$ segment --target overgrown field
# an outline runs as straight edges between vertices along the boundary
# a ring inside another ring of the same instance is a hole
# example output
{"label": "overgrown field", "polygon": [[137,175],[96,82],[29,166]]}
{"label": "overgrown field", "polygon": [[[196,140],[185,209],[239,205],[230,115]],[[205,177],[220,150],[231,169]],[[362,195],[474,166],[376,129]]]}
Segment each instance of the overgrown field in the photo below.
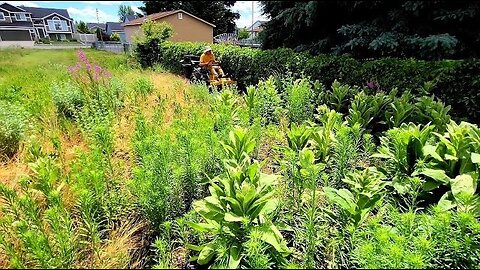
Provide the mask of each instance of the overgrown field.
{"label": "overgrown field", "polygon": [[[306,77],[298,79],[285,75],[269,77],[242,91],[233,88],[210,92],[205,85],[191,85],[184,79],[160,69],[141,70],[127,57],[96,51],[60,51],[0,50],[0,193],[2,210],[0,216],[0,266],[6,268],[296,268],[480,268],[480,199],[477,187],[480,170],[480,130],[476,124],[452,121],[450,108],[434,96],[414,95],[408,91],[384,91],[377,87],[355,87],[338,80],[326,85]],[[420,93],[430,90],[427,82]]]}

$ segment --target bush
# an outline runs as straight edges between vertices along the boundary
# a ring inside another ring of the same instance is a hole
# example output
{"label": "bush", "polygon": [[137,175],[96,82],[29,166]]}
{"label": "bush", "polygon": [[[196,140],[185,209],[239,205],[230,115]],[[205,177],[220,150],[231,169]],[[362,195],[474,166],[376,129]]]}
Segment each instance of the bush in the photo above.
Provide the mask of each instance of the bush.
{"label": "bush", "polygon": [[73,118],[78,111],[79,111],[82,106],[84,101],[81,90],[74,84],[69,82],[63,82],[59,83],[54,83],[51,88],[53,100],[58,112],[68,118]]}
{"label": "bush", "polygon": [[[276,74],[284,74],[290,70],[295,77],[302,75],[310,76],[312,80],[316,80],[325,85],[331,85],[335,79],[350,85],[366,86],[366,82],[372,82],[377,85],[379,90],[388,91],[397,86],[400,92],[409,90],[413,95],[418,95],[425,82],[434,82],[436,85],[431,93],[438,97],[452,107],[453,115],[458,118],[465,118],[477,123],[480,119],[480,106],[474,102],[480,99],[480,60],[450,60],[430,61],[390,58],[357,60],[346,56],[322,55],[312,56],[307,53],[297,53],[290,49],[263,50],[248,48],[242,48],[232,45],[213,44],[211,46],[217,58],[221,60],[223,70],[237,80],[240,88],[255,84],[260,80]],[[161,56],[159,60],[163,66],[176,73],[182,73],[182,68],[180,62],[185,54],[200,55],[205,43],[182,42],[184,43],[163,42],[161,46]],[[145,55],[141,57],[149,57]]]}
{"label": "bush", "polygon": [[8,158],[12,157],[17,151],[19,146],[20,141],[23,139],[27,124],[27,118],[26,111],[20,106],[7,102],[3,100],[0,100],[0,158],[4,156]]}
{"label": "bush", "polygon": [[153,21],[146,21],[141,27],[141,33],[134,37],[135,48],[134,53],[137,59],[143,67],[151,67],[157,61],[160,54],[161,49],[160,44],[166,40],[173,35],[173,30],[171,26],[167,23],[163,22],[161,23],[157,23]]}

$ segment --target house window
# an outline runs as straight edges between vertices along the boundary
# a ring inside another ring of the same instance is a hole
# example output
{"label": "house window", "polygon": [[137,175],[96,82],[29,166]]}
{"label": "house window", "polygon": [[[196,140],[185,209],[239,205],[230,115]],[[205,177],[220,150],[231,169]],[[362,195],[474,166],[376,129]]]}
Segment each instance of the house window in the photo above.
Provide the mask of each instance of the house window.
{"label": "house window", "polygon": [[3,13],[1,11],[0,13],[0,21],[5,21],[5,18]]}
{"label": "house window", "polygon": [[61,21],[58,17],[54,17],[53,20],[54,28],[56,31],[60,31],[63,30],[62,22]]}
{"label": "house window", "polygon": [[15,13],[15,17],[17,21],[27,21],[26,15],[23,13]]}
{"label": "house window", "polygon": [[179,20],[183,19],[183,14],[182,13],[178,13],[178,19],[181,19]]}

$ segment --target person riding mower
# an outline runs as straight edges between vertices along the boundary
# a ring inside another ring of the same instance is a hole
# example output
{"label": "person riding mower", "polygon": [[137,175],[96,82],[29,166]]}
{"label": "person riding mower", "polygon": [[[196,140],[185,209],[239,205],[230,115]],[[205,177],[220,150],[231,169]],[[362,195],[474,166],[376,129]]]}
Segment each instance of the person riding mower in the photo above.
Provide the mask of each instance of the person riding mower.
{"label": "person riding mower", "polygon": [[231,79],[227,77],[223,70],[220,66],[220,63],[216,60],[215,56],[212,51],[212,49],[208,46],[206,46],[200,58],[199,65],[200,67],[206,69],[209,73],[208,77],[211,85],[215,86],[219,86],[236,84],[236,82]]}
{"label": "person riding mower", "polygon": [[200,67],[206,68],[209,72],[209,76],[211,81],[216,79],[225,77],[225,75],[221,67],[220,66],[218,61],[216,61],[215,56],[212,51],[212,49],[208,46],[207,46],[200,57],[200,64],[199,62]]}

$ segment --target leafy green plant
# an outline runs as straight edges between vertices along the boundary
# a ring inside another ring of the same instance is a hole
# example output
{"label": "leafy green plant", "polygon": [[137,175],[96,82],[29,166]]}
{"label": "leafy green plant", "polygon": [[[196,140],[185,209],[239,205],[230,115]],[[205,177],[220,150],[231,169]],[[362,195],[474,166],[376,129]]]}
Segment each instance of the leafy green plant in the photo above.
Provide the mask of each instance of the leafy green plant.
{"label": "leafy green plant", "polygon": [[363,128],[372,130],[381,120],[385,111],[386,106],[391,102],[391,98],[388,96],[380,93],[375,95],[368,95],[363,91],[356,94],[353,100],[349,109],[349,115],[347,116],[347,120],[350,125],[357,123],[359,123]]}
{"label": "leafy green plant", "polygon": [[66,117],[72,118],[80,111],[82,106],[84,102],[81,90],[74,84],[70,82],[61,82],[52,84],[51,91],[53,100],[58,112]]}
{"label": "leafy green plant", "polygon": [[451,119],[449,113],[451,106],[446,106],[443,102],[439,101],[435,101],[433,97],[423,96],[417,98],[417,102],[415,104],[417,109],[416,120],[420,121],[426,124],[429,122],[436,127],[437,132],[444,132],[446,128],[447,124],[449,124]]}
{"label": "leafy green plant", "polygon": [[292,150],[297,153],[306,147],[310,139],[310,137],[313,131],[311,127],[304,124],[298,125],[292,122],[290,130],[287,131],[287,137],[288,147]]}
{"label": "leafy green plant", "polygon": [[267,80],[258,82],[257,88],[258,98],[258,109],[254,111],[259,114],[262,119],[262,124],[266,125],[272,123],[278,123],[279,113],[279,108],[282,101],[276,87],[274,77],[270,76]]}
{"label": "leafy green plant", "polygon": [[[403,123],[399,128],[395,128],[388,130],[384,136],[380,138],[380,145],[377,153],[371,156],[385,160],[384,167],[379,168],[387,175],[392,178],[392,185],[397,192],[403,195],[412,191],[412,188],[409,177],[415,176],[417,171],[421,169],[421,164],[427,155],[425,147],[428,141],[432,139],[434,126],[428,125],[416,125],[412,123],[408,124]],[[425,183],[424,188],[426,191],[430,190],[429,184]]]}
{"label": "leafy green plant", "polygon": [[150,67],[158,61],[161,55],[162,51],[160,45],[170,37],[173,35],[173,30],[171,25],[165,22],[160,23],[150,20],[141,25],[140,33],[134,37],[134,41],[135,47],[134,54],[137,59],[140,63],[142,67]]}
{"label": "leafy green plant", "polygon": [[[204,218],[205,223],[188,223],[195,229],[213,236],[208,243],[197,246],[189,244],[189,248],[199,252],[198,257],[194,257],[200,265],[211,264],[213,259],[213,266],[235,268],[242,266],[248,266],[247,261],[257,266],[259,258],[263,254],[255,254],[253,258],[251,252],[256,241],[261,241],[266,247],[256,247],[264,252],[265,256],[262,257],[263,265],[270,261],[279,266],[285,263],[284,258],[289,252],[281,234],[268,216],[276,209],[277,201],[273,196],[277,177],[273,175],[266,175],[260,172],[260,165],[257,161],[252,162],[248,154],[252,147],[252,142],[245,131],[241,129],[236,129],[230,133],[231,142],[223,144],[230,159],[224,160],[226,173],[210,180],[210,196],[194,203],[194,210]],[[250,240],[245,239],[244,236],[249,236]]]}
{"label": "leafy green plant", "polygon": [[[0,244],[8,256],[10,266],[16,268],[32,268],[36,267],[47,268],[71,268],[77,255],[79,244],[73,229],[73,220],[63,204],[62,193],[65,183],[61,181],[60,169],[51,157],[43,157],[31,164],[33,174],[31,178],[22,180],[21,189],[17,191],[8,187],[4,183],[0,184],[0,195],[3,202],[2,209],[2,216],[0,220]],[[46,202],[42,203],[39,197]]]}
{"label": "leafy green plant", "polygon": [[144,96],[151,93],[154,89],[154,86],[151,80],[147,77],[139,77],[135,82],[135,87],[134,85],[135,90],[143,96]]}
{"label": "leafy green plant", "polygon": [[390,108],[386,111],[385,115],[389,128],[395,127],[399,127],[403,123],[407,122],[413,113],[415,108],[416,107],[408,102],[413,98],[411,94],[405,91],[400,98],[395,98],[392,103],[389,104]]}
{"label": "leafy green plant", "polygon": [[2,123],[0,126],[0,159],[12,157],[17,151],[19,147],[21,140],[24,138],[26,130],[28,126],[27,122],[28,116],[26,111],[21,106],[13,104],[3,100],[0,100],[0,122]]}
{"label": "leafy green plant", "polygon": [[304,267],[309,268],[316,268],[316,264],[315,259],[318,247],[321,242],[319,235],[320,228],[319,223],[320,223],[319,216],[319,210],[317,207],[317,184],[319,172],[325,168],[325,164],[319,163],[315,164],[315,156],[312,150],[308,149],[303,149],[300,153],[299,158],[300,172],[311,192],[310,197],[310,201],[307,208],[305,210],[303,224],[304,222],[304,230],[301,231],[304,235],[305,241]]}
{"label": "leafy green plant", "polygon": [[312,132],[311,137],[315,143],[314,146],[316,151],[316,155],[318,159],[322,162],[327,163],[331,155],[331,151],[336,140],[335,135],[335,131],[338,130],[341,124],[342,115],[341,114],[329,109],[326,105],[322,105],[317,108],[318,114],[316,117],[321,122],[322,126],[320,127],[316,127],[314,131]]}
{"label": "leafy green plant", "polygon": [[333,202],[344,210],[344,212],[352,223],[357,227],[364,222],[370,212],[383,197],[385,193],[385,187],[388,182],[384,181],[385,177],[381,172],[377,171],[375,167],[365,169],[362,173],[354,173],[348,174],[346,178],[342,180],[348,184],[351,190],[345,189],[337,189],[329,187],[324,187],[324,191],[329,200]]}
{"label": "leafy green plant", "polygon": [[298,79],[292,82],[288,80],[284,80],[284,85],[286,97],[285,99],[286,103],[286,107],[290,121],[297,123],[301,123],[312,118],[313,114],[313,105],[312,101],[313,93],[310,81],[306,78]]}

